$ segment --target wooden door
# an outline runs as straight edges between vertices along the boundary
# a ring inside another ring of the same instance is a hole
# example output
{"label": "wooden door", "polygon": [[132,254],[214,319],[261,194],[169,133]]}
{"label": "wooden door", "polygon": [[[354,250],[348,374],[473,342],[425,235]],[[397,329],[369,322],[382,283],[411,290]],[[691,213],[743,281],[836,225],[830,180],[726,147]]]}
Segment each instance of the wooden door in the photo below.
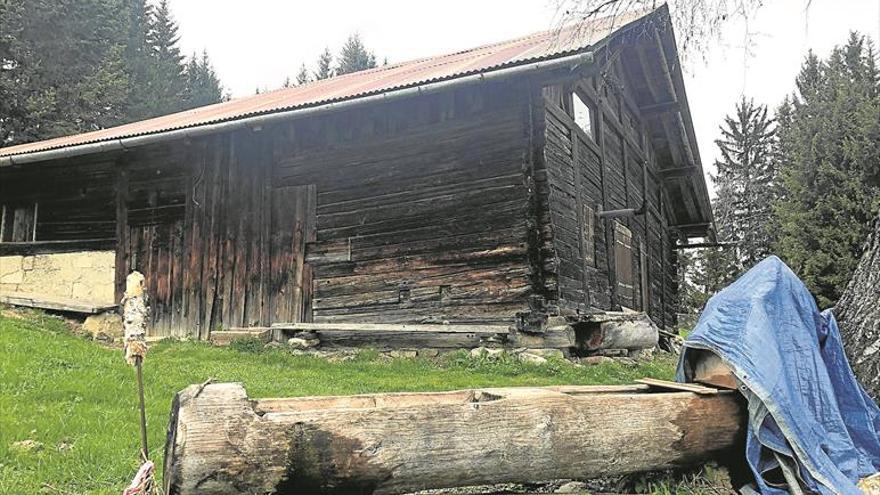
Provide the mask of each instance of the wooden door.
{"label": "wooden door", "polygon": [[315,241],[316,232],[316,189],[314,185],[280,187],[272,191],[270,222],[270,248],[269,323],[283,323],[310,322],[312,318],[311,301],[312,274],[310,266],[305,263],[306,244]]}

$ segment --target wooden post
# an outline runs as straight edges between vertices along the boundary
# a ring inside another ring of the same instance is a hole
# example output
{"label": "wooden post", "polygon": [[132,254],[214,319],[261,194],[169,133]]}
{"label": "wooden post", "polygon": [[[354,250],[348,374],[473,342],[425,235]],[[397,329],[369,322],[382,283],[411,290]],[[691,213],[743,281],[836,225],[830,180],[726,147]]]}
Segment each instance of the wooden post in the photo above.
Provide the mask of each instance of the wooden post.
{"label": "wooden post", "polygon": [[680,467],[722,456],[737,443],[746,419],[741,397],[733,391],[701,396],[691,392],[645,393],[647,386],[515,388],[468,390],[434,393],[381,394],[358,396],[250,400],[241,384],[192,385],[174,397],[166,447],[164,478],[166,495],[260,493],[293,494],[333,493],[396,494],[460,486],[608,476]]}

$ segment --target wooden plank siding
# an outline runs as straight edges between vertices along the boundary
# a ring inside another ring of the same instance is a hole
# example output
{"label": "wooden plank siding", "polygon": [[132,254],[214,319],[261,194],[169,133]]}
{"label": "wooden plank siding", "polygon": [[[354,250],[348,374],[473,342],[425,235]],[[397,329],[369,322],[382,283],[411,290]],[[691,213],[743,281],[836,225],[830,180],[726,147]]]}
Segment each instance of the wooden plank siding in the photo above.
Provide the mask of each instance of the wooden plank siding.
{"label": "wooden plank siding", "polygon": [[526,85],[498,84],[428,96],[254,130],[248,129],[129,152],[119,165],[117,204],[124,274],[135,268],[145,273],[151,299],[153,335],[207,338],[212,330],[223,328],[302,322],[419,323],[515,323],[517,312],[527,310],[531,291],[527,239],[529,226],[528,189],[522,172],[530,150],[525,115],[527,111]]}
{"label": "wooden plank siding", "polygon": [[309,251],[314,280],[312,304],[315,322],[412,323],[513,323],[517,312],[526,309],[530,289],[527,252],[528,194],[523,175],[524,160],[529,151],[524,116],[526,101],[524,87],[500,84],[433,95],[381,107],[323,117],[292,125],[276,150],[275,185],[315,183],[317,191],[317,236]]}
{"label": "wooden plank siding", "polygon": [[[669,222],[662,197],[657,160],[651,145],[645,138],[645,125],[628,91],[632,91],[623,72],[612,64],[603,77],[543,87],[533,126],[542,136],[543,151],[538,160],[536,175],[542,178],[539,189],[546,199],[542,201],[546,214],[537,218],[549,242],[545,245],[544,280],[552,280],[556,284],[543,286],[549,293],[556,291],[558,305],[571,311],[612,310],[621,306],[646,311],[661,327],[674,323],[675,257],[666,231]],[[643,200],[643,165],[647,161],[648,173],[646,210],[644,214],[607,220],[583,218],[585,212],[641,207]],[[576,90],[594,109],[591,135],[580,128],[571,115],[571,96]],[[617,222],[632,233],[631,259],[615,261],[615,245],[621,245],[613,227]],[[616,280],[616,273],[622,266],[632,273],[633,285],[625,285]],[[591,224],[594,230],[589,236],[583,229]],[[593,245],[586,244],[591,236]]]}

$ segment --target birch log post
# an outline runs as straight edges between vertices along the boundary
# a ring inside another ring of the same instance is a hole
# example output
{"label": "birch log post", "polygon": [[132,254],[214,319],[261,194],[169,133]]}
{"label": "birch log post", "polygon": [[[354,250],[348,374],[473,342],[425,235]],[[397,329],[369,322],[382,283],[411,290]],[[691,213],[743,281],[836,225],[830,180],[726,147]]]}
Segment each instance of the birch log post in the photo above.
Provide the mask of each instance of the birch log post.
{"label": "birch log post", "polygon": [[166,445],[165,488],[166,495],[213,494],[306,494],[331,493],[398,494],[421,490],[487,484],[605,476],[685,466],[724,454],[738,441],[745,418],[738,395],[725,392],[707,397],[687,392],[646,393],[646,386],[482,389],[437,393],[251,400],[241,385],[229,383],[190,387],[175,395]]}

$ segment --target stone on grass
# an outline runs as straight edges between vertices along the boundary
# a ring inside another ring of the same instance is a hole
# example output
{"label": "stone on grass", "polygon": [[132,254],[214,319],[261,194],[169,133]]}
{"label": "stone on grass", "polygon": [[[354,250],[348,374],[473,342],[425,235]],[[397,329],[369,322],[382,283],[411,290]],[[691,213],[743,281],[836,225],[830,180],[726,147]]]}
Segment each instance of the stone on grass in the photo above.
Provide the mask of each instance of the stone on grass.
{"label": "stone on grass", "polygon": [[417,357],[419,351],[412,349],[396,349],[388,352],[388,356],[391,358],[400,358],[409,359]]}
{"label": "stone on grass", "polygon": [[319,345],[319,340],[315,339],[307,339],[299,337],[295,337],[288,339],[287,344],[292,348],[298,350],[306,350],[311,349]]}
{"label": "stone on grass", "polygon": [[491,358],[498,357],[505,353],[505,349],[481,347],[483,346],[472,349],[470,352],[470,356],[476,358],[482,357],[484,355]]}
{"label": "stone on grass", "polygon": [[539,364],[545,364],[548,362],[546,358],[532,353],[529,350],[518,355],[519,360],[525,363],[541,365]]}
{"label": "stone on grass", "polygon": [[534,348],[530,349],[527,349],[523,352],[537,356],[543,357],[547,359],[564,359],[565,355],[561,349],[549,348]]}
{"label": "stone on grass", "polygon": [[587,484],[583,482],[575,481],[570,481],[563,484],[556,489],[553,493],[565,494],[569,494],[586,493],[588,490]]}
{"label": "stone on grass", "polygon": [[82,331],[88,334],[95,340],[107,340],[112,341],[123,337],[123,324],[121,315],[115,312],[104,312],[104,313],[88,316],[82,324]]}

